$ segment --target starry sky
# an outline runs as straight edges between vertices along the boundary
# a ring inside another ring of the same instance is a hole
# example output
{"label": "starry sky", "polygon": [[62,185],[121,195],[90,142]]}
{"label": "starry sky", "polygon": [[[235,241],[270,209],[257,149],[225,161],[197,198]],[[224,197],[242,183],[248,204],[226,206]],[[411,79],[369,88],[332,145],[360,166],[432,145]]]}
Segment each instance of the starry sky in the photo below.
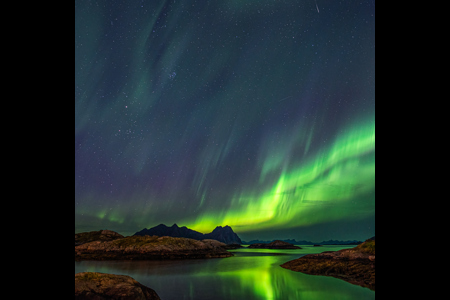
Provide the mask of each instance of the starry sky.
{"label": "starry sky", "polygon": [[334,0],[75,0],[75,232],[110,229],[125,235],[163,223],[169,226],[175,223],[205,233],[210,232],[217,226],[229,225],[243,240],[291,238],[299,240],[355,239],[364,240],[375,234],[375,1]]}

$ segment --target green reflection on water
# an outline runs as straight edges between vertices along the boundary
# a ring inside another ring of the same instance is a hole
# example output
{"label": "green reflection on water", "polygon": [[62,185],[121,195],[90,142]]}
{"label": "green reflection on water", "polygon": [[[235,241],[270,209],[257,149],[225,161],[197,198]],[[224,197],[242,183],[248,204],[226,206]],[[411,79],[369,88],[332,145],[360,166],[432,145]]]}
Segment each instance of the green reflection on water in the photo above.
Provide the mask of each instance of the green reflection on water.
{"label": "green reflection on water", "polygon": [[308,253],[315,253],[346,248],[329,246],[317,248],[305,246],[304,249],[294,250],[284,250],[241,249],[233,251],[235,256],[230,258],[220,259],[175,261],[151,261],[135,262],[131,261],[113,262],[75,262],[75,272],[90,271],[129,275],[143,284],[155,289],[163,300],[180,299],[215,299],[219,300],[232,299],[259,300],[284,300],[297,299],[306,300],[329,299],[357,300],[366,299],[375,299],[375,292],[331,277],[306,275],[281,268],[280,264]]}
{"label": "green reflection on water", "polygon": [[[225,271],[218,274],[223,280],[239,286],[239,291],[251,291],[255,299],[349,299],[374,299],[375,293],[367,289],[352,285],[344,281],[329,277],[321,276],[314,276],[287,270],[280,267],[279,265],[287,261],[300,256],[305,252],[305,249],[300,250],[284,250],[285,255],[279,255],[267,256],[267,254],[279,254],[281,250],[268,250],[258,249],[255,256],[239,256],[235,258],[236,264],[241,266],[238,270],[231,271],[227,271],[225,266],[229,264],[226,260],[219,261]],[[314,248],[306,249],[308,252],[323,252],[323,249]],[[238,254],[244,254],[250,249],[246,249]],[[262,254],[266,254],[266,256],[259,256]]]}

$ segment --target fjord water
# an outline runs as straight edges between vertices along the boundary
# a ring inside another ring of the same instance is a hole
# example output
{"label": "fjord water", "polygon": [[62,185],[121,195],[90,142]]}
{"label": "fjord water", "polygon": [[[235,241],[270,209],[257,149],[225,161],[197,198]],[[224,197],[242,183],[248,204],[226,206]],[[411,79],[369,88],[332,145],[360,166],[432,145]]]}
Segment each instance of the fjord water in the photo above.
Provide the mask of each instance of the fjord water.
{"label": "fjord water", "polygon": [[220,300],[230,299],[237,300],[289,300],[299,299],[303,300],[336,299],[348,300],[375,299],[375,292],[332,277],[316,276],[291,271],[280,267],[282,263],[295,259],[307,254],[351,248],[355,246],[326,246],[320,247],[300,246],[304,249],[287,250],[250,249],[246,248],[231,250],[235,255],[234,257],[218,259],[155,261],[91,261],[75,262],[75,273],[84,272],[98,272],[122,275],[129,275],[141,283],[155,290],[162,300],[207,300],[211,299]]}

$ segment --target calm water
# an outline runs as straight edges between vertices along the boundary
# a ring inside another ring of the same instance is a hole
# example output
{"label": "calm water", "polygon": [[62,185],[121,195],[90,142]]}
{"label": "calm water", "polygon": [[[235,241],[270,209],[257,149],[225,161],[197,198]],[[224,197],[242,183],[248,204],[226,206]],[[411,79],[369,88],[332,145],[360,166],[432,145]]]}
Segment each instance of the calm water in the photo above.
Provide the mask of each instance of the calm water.
{"label": "calm water", "polygon": [[117,261],[99,262],[93,261],[75,262],[75,273],[90,271],[124,275],[129,275],[141,283],[155,290],[162,300],[207,300],[211,299],[218,300],[294,300],[341,299],[350,300],[375,299],[375,292],[331,277],[308,275],[280,268],[280,264],[307,254],[354,247],[332,246],[315,247],[309,246],[302,246],[303,249],[291,250],[242,249],[232,250],[234,257],[219,259],[164,261]]}

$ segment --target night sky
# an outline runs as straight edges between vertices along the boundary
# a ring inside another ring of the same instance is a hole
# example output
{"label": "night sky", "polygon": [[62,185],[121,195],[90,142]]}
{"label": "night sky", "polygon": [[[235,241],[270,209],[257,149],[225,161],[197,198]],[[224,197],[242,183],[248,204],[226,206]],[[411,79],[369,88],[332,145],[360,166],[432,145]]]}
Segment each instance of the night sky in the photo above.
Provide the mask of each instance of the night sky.
{"label": "night sky", "polygon": [[169,226],[175,223],[205,233],[210,232],[217,226],[230,225],[243,240],[292,238],[319,241],[330,239],[367,239],[375,234],[375,1],[332,0],[75,0],[75,232],[108,229],[127,235],[163,223]]}

